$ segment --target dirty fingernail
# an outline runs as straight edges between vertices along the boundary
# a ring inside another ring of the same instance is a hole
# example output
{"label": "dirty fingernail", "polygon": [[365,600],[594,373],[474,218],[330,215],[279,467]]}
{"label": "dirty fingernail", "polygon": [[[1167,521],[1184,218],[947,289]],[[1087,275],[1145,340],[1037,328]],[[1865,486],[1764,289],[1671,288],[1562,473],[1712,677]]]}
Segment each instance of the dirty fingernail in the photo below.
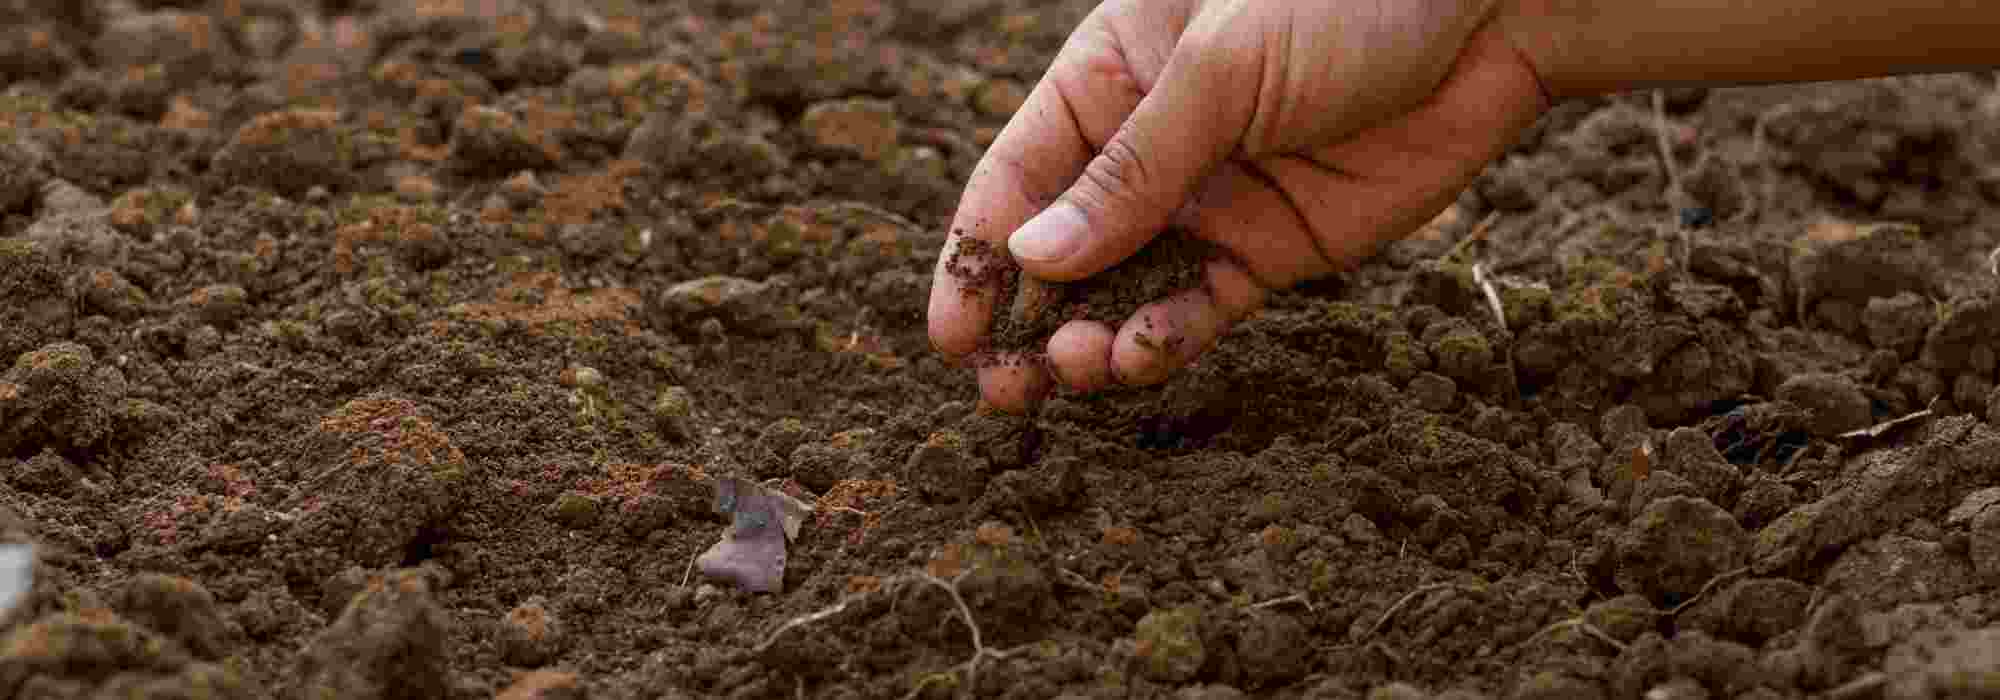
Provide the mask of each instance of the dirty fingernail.
{"label": "dirty fingernail", "polygon": [[1028,221],[1008,239],[1009,249],[1016,258],[1039,262],[1055,261],[1069,256],[1080,248],[1086,230],[1086,221],[1081,211],[1066,203],[1059,203],[1048,208]]}

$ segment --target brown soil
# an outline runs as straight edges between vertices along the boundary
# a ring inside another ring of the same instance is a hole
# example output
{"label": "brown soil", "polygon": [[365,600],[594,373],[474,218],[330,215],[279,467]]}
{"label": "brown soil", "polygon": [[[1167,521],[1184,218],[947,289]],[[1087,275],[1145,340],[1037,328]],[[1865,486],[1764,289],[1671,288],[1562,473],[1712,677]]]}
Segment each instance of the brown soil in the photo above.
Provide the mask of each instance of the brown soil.
{"label": "brown soil", "polygon": [[[1618,96],[1566,105],[1548,117],[1439,221],[1351,273],[1282,294],[1166,387],[1051,399],[1033,422],[979,413],[971,376],[930,352],[922,313],[959,183],[1090,2],[840,0],[835,2],[142,2],[0,2],[0,542],[38,543],[35,589],[0,625],[0,697],[556,698],[1240,697],[1994,697],[2000,640],[2000,288],[1988,255],[2000,241],[2000,158],[1992,75],[1963,75],[1746,90]],[[786,539],[781,592],[747,594],[690,571],[732,523],[714,488],[725,477],[756,479],[817,507]],[[1018,348],[1077,315],[1109,320],[1191,276],[1098,280],[1002,340]]]}

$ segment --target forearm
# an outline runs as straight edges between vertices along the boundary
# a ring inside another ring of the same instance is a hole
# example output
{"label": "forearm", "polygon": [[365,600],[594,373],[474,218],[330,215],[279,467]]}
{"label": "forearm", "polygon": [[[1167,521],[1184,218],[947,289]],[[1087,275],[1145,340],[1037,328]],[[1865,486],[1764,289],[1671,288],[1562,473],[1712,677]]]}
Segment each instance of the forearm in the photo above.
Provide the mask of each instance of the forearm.
{"label": "forearm", "polygon": [[1672,85],[1751,84],[1846,79],[1902,74],[2000,68],[2000,3],[1992,0],[1714,0],[1504,0],[1498,19],[1500,28],[1535,67],[1547,91],[1556,99]]}

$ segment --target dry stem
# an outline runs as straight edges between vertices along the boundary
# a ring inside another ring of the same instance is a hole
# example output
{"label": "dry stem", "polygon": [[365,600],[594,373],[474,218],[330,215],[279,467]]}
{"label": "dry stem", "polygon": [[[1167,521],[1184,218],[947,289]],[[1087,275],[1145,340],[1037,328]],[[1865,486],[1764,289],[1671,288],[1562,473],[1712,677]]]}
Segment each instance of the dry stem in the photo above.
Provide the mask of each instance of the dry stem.
{"label": "dry stem", "polygon": [[1370,628],[1367,633],[1362,636],[1363,641],[1373,637],[1384,627],[1391,618],[1416,599],[1431,592],[1446,589],[1453,589],[1469,593],[1479,593],[1482,589],[1467,585],[1448,582],[1440,582],[1421,586],[1411,591],[1400,599],[1386,611]]}

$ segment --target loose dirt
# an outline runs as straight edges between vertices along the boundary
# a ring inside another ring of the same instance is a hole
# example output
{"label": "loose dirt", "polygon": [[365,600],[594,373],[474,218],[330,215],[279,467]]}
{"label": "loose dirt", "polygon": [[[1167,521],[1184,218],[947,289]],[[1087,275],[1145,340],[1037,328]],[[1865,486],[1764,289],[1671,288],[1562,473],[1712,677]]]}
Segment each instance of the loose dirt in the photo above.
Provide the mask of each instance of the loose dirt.
{"label": "loose dirt", "polygon": [[[0,540],[39,546],[34,589],[0,624],[0,697],[685,698],[1192,698],[1989,697],[2000,693],[2000,382],[1999,119],[1991,74],[1605,97],[1556,109],[1434,224],[1351,272],[1285,293],[1166,386],[1051,398],[1032,422],[981,413],[971,375],[931,352],[922,314],[961,182],[1090,3],[1013,0],[777,2],[20,2],[0,2]],[[730,476],[758,481],[816,506],[786,544],[781,591],[751,594],[702,577],[692,564],[731,527],[714,486]],[[1064,319],[1108,319],[1192,281],[1200,255],[1168,238],[1158,265],[1061,290],[1006,326],[995,347],[1029,349]]]}

